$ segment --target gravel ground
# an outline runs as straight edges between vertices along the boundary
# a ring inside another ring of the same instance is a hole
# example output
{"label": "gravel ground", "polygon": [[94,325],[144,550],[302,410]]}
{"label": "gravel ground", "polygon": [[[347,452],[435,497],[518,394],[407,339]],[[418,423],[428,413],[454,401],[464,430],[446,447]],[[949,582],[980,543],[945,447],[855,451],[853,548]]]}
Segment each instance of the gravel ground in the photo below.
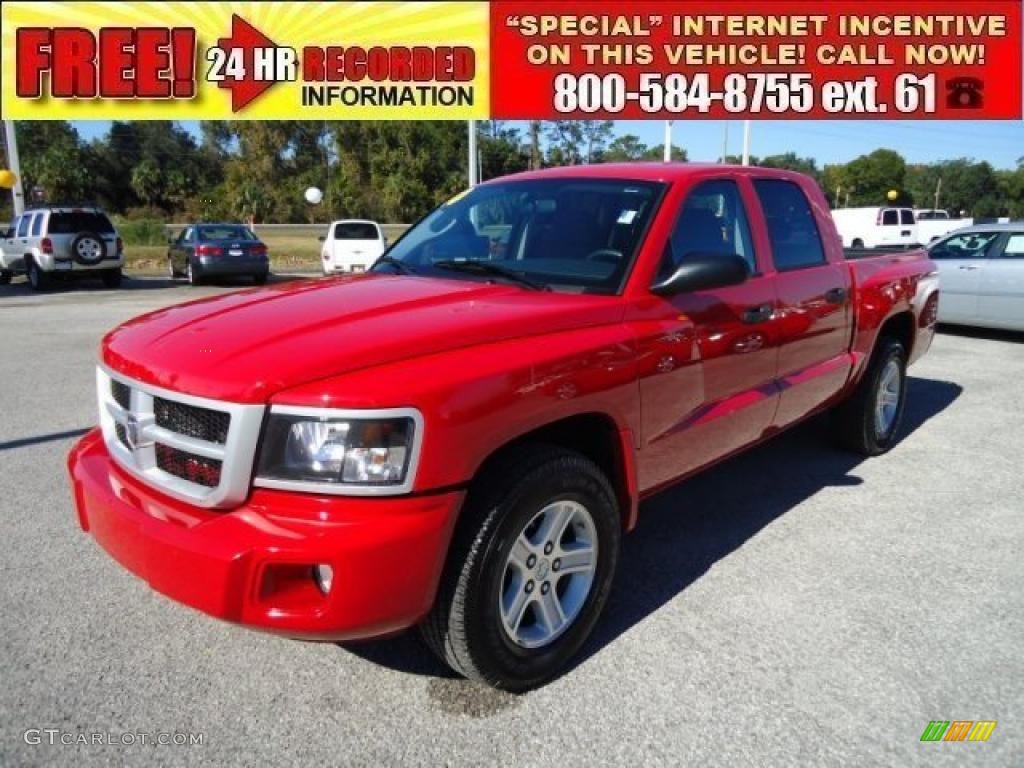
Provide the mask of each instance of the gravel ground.
{"label": "gravel ground", "polygon": [[[290,641],[218,622],[159,596],[113,562],[76,524],[63,461],[75,437],[95,422],[93,364],[102,332],[140,312],[225,288],[190,289],[157,279],[135,280],[116,292],[81,286],[39,297],[20,281],[0,289],[0,479],[0,609],[5,623],[0,638],[0,765],[243,764],[594,764],[1018,766],[1024,764],[1024,489],[1024,336],[946,331],[912,372],[905,438],[888,456],[864,462],[830,448],[825,422],[813,422],[644,503],[639,531],[628,537],[610,608],[576,667],[546,688],[520,697],[494,692],[453,677],[409,636],[348,647]],[[201,746],[94,745],[27,744],[27,729],[54,729],[71,734],[202,733]],[[933,720],[998,720],[988,743],[920,743],[921,732]]]}

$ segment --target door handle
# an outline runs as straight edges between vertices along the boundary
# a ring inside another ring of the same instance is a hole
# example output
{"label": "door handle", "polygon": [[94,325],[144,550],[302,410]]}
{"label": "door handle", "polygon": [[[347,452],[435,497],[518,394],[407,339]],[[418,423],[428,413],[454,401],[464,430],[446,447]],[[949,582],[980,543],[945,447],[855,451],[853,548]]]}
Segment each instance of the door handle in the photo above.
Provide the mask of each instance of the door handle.
{"label": "door handle", "polygon": [[848,294],[846,289],[841,287],[836,287],[825,292],[824,297],[827,303],[840,305],[846,302]]}
{"label": "door handle", "polygon": [[961,270],[972,271],[980,269],[980,266],[976,265],[960,265],[958,268]]}
{"label": "door handle", "polygon": [[754,324],[765,322],[771,319],[774,313],[772,305],[767,304],[746,310],[742,316],[743,323]]}

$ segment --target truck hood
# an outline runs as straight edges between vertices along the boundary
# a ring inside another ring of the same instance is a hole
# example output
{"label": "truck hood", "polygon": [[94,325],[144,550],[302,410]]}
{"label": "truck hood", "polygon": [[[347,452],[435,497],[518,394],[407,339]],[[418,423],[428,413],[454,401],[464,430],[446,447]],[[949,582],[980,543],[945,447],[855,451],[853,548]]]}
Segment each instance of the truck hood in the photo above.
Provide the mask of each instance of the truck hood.
{"label": "truck hood", "polygon": [[372,366],[477,345],[604,324],[619,316],[609,308],[613,297],[530,291],[514,286],[453,279],[383,275],[370,275],[311,281],[297,281],[267,288],[226,294],[152,312],[129,321],[110,332],[103,340],[102,361],[110,368],[132,378],[167,389],[203,397],[249,403],[261,403],[282,390]]}

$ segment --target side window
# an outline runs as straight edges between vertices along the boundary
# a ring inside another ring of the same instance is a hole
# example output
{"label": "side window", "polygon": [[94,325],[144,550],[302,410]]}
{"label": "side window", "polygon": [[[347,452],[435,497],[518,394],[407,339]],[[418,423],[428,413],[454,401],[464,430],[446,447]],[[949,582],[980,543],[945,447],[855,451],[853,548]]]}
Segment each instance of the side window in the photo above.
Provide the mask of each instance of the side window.
{"label": "side window", "polygon": [[184,230],[182,237],[183,242],[188,243],[194,242],[194,228],[189,227]]}
{"label": "side window", "polygon": [[1020,258],[1024,259],[1024,233],[1015,233],[1010,235],[1004,249],[1003,258]]}
{"label": "side window", "polygon": [[23,215],[19,224],[17,233],[18,237],[27,237],[28,235],[30,223],[36,217],[32,215]]}
{"label": "side window", "polygon": [[890,209],[883,211],[882,220],[882,226],[895,226],[899,224],[898,215],[898,211]]}
{"label": "side window", "polygon": [[955,235],[937,243],[929,249],[929,256],[933,259],[975,259],[986,258],[994,242],[999,236],[999,232],[977,232]]}
{"label": "side window", "polygon": [[900,221],[901,225],[915,225],[915,220],[914,216],[913,211],[907,209],[902,209],[900,212]]}
{"label": "side window", "polygon": [[9,229],[6,235],[11,238],[15,237],[20,223],[21,217],[15,217],[12,221]]}
{"label": "side window", "polygon": [[757,179],[754,183],[766,220],[775,266],[780,271],[816,266],[826,263],[821,237],[808,200],[798,185],[789,181],[774,179]]}
{"label": "side window", "polygon": [[738,187],[733,180],[716,180],[698,184],[689,194],[680,212],[671,236],[671,250],[666,256],[659,270],[660,277],[667,277],[691,254],[739,255],[748,263],[751,273],[757,272],[756,260],[746,212]]}
{"label": "side window", "polygon": [[42,233],[42,227],[45,216],[45,213],[39,213],[34,218],[31,228],[31,234],[33,237],[38,236]]}

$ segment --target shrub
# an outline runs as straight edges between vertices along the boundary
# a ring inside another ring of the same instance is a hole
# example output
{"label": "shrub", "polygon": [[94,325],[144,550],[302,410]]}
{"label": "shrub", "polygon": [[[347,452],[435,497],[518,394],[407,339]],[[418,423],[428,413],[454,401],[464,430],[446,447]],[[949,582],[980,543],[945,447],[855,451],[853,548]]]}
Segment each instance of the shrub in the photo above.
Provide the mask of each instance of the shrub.
{"label": "shrub", "polygon": [[167,231],[164,220],[151,218],[145,219],[127,219],[123,217],[115,217],[115,224],[126,245],[164,245],[167,241]]}

